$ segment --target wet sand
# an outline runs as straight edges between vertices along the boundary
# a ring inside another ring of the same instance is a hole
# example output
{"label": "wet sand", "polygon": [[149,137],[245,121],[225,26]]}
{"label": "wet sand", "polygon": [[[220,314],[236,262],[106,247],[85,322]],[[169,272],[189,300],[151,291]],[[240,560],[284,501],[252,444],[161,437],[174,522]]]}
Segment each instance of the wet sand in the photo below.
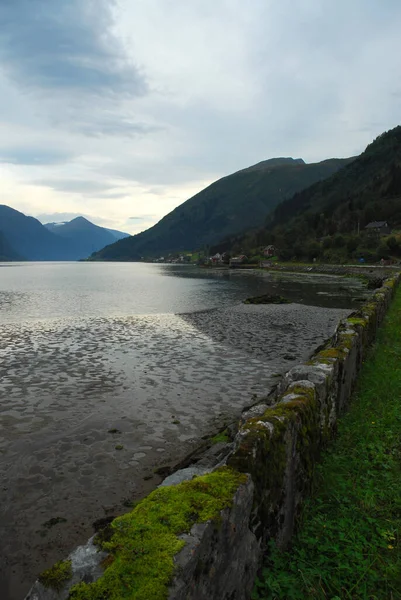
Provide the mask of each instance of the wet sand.
{"label": "wet sand", "polygon": [[179,461],[199,444],[203,436],[214,433],[223,424],[235,420],[244,406],[267,394],[276,380],[275,375],[286,371],[295,363],[307,358],[313,349],[333,332],[338,321],[351,311],[291,304],[263,306],[238,305],[231,308],[176,316],[171,315],[53,320],[0,327],[0,519],[1,541],[0,568],[0,599],[21,600],[39,572],[65,556],[76,545],[84,541],[93,533],[92,524],[95,520],[125,512],[128,504],[161,482],[154,469]]}

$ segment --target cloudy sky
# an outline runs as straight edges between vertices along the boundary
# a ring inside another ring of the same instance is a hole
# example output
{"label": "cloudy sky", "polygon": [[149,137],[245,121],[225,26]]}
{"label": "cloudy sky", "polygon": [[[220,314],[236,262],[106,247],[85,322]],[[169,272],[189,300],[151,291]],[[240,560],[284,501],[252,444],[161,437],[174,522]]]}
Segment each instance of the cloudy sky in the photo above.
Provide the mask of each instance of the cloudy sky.
{"label": "cloudy sky", "polygon": [[0,202],[46,221],[68,219],[82,213],[97,223],[135,233],[149,227],[166,213],[217,178],[273,156],[303,157],[308,163],[333,156],[350,156],[361,152],[376,135],[401,123],[401,4],[400,0],[137,0],[0,0]]}

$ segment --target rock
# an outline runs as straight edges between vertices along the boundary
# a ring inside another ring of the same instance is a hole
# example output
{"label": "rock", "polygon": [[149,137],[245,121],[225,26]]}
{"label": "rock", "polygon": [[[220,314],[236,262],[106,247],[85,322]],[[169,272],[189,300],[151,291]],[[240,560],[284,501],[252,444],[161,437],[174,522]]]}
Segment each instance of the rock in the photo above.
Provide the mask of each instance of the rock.
{"label": "rock", "polygon": [[157,487],[163,487],[172,485],[176,485],[184,481],[193,479],[193,477],[206,474],[213,469],[207,466],[199,467],[195,465],[177,471],[166,477],[162,483]]}
{"label": "rock", "polygon": [[69,596],[69,591],[72,586],[82,581],[89,583],[97,580],[104,572],[101,566],[102,561],[106,558],[107,554],[99,550],[99,548],[93,544],[94,536],[84,545],[78,547],[69,555],[68,559],[71,560],[72,576],[65,584],[63,588],[59,591],[45,587],[37,580],[24,600],[67,600]]}
{"label": "rock", "polygon": [[244,301],[245,304],[287,304],[291,302],[284,297],[277,295],[273,295],[265,294],[263,295],[249,298]]}

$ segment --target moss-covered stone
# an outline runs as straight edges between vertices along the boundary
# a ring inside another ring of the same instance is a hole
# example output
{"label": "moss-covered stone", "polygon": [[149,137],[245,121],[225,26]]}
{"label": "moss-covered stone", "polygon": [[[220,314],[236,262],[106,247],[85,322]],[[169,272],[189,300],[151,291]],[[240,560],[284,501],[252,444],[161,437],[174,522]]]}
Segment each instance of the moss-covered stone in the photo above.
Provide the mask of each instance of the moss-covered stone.
{"label": "moss-covered stone", "polygon": [[358,317],[349,317],[347,320],[347,321],[350,325],[357,326],[366,327],[367,323],[367,319],[366,318]]}
{"label": "moss-covered stone", "polygon": [[376,316],[377,310],[377,302],[367,302],[360,308],[361,313],[370,317]]}
{"label": "moss-covered stone", "polygon": [[319,361],[321,359],[328,359],[343,360],[347,355],[347,349],[344,347],[331,347],[333,348],[328,348],[321,351],[317,354],[315,358]]}
{"label": "moss-covered stone", "polygon": [[38,578],[39,581],[44,587],[53,589],[58,592],[62,590],[67,581],[72,578],[72,569],[71,560],[67,560],[65,561],[60,561],[56,563],[50,568],[41,573]]}
{"label": "moss-covered stone", "polygon": [[240,471],[250,473],[255,484],[254,500],[255,518],[253,529],[257,537],[262,536],[264,531],[269,531],[273,536],[282,528],[283,507],[286,501],[288,486],[292,477],[288,470],[293,459],[293,446],[295,442],[299,455],[298,467],[300,472],[296,476],[304,480],[303,486],[309,485],[320,437],[319,424],[319,410],[314,386],[297,382],[289,387],[288,391],[275,406],[268,408],[262,416],[253,418],[247,421],[243,428],[239,447],[229,459],[229,465]]}
{"label": "moss-covered stone", "polygon": [[184,532],[189,532],[193,524],[219,519],[221,510],[230,507],[237,488],[247,480],[247,476],[227,467],[223,467],[210,474],[187,481],[175,486],[158,488],[142,501],[130,512],[114,520],[111,526],[113,533],[110,540],[102,542],[102,548],[114,557],[106,562],[106,569],[102,577],[92,584],[81,583],[71,588],[70,599],[78,600],[166,600],[168,593],[168,586],[174,574],[174,557],[186,543],[177,537]]}
{"label": "moss-covered stone", "polygon": [[393,277],[395,278],[391,278],[385,281],[384,286],[389,288],[393,289],[396,287],[397,283],[397,277]]}

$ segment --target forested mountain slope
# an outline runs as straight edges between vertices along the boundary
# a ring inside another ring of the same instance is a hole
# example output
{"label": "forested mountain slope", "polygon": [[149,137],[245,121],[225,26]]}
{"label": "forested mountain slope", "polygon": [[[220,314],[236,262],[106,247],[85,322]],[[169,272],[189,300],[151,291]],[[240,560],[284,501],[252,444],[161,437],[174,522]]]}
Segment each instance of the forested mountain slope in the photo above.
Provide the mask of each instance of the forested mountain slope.
{"label": "forested mountain slope", "polygon": [[11,246],[2,232],[0,230],[0,261],[6,261],[21,260],[22,258]]}
{"label": "forested mountain slope", "polygon": [[359,255],[371,258],[372,250],[380,255],[386,254],[382,243],[364,231],[370,221],[388,221],[393,230],[401,229],[401,125],[375,139],[359,157],[329,178],[295,194],[292,198],[277,206],[264,227],[251,231],[247,234],[226,240],[221,246],[229,247],[236,251],[250,251],[266,244],[275,244],[280,251],[281,258],[315,258],[323,257],[334,261],[347,256],[355,258]]}

